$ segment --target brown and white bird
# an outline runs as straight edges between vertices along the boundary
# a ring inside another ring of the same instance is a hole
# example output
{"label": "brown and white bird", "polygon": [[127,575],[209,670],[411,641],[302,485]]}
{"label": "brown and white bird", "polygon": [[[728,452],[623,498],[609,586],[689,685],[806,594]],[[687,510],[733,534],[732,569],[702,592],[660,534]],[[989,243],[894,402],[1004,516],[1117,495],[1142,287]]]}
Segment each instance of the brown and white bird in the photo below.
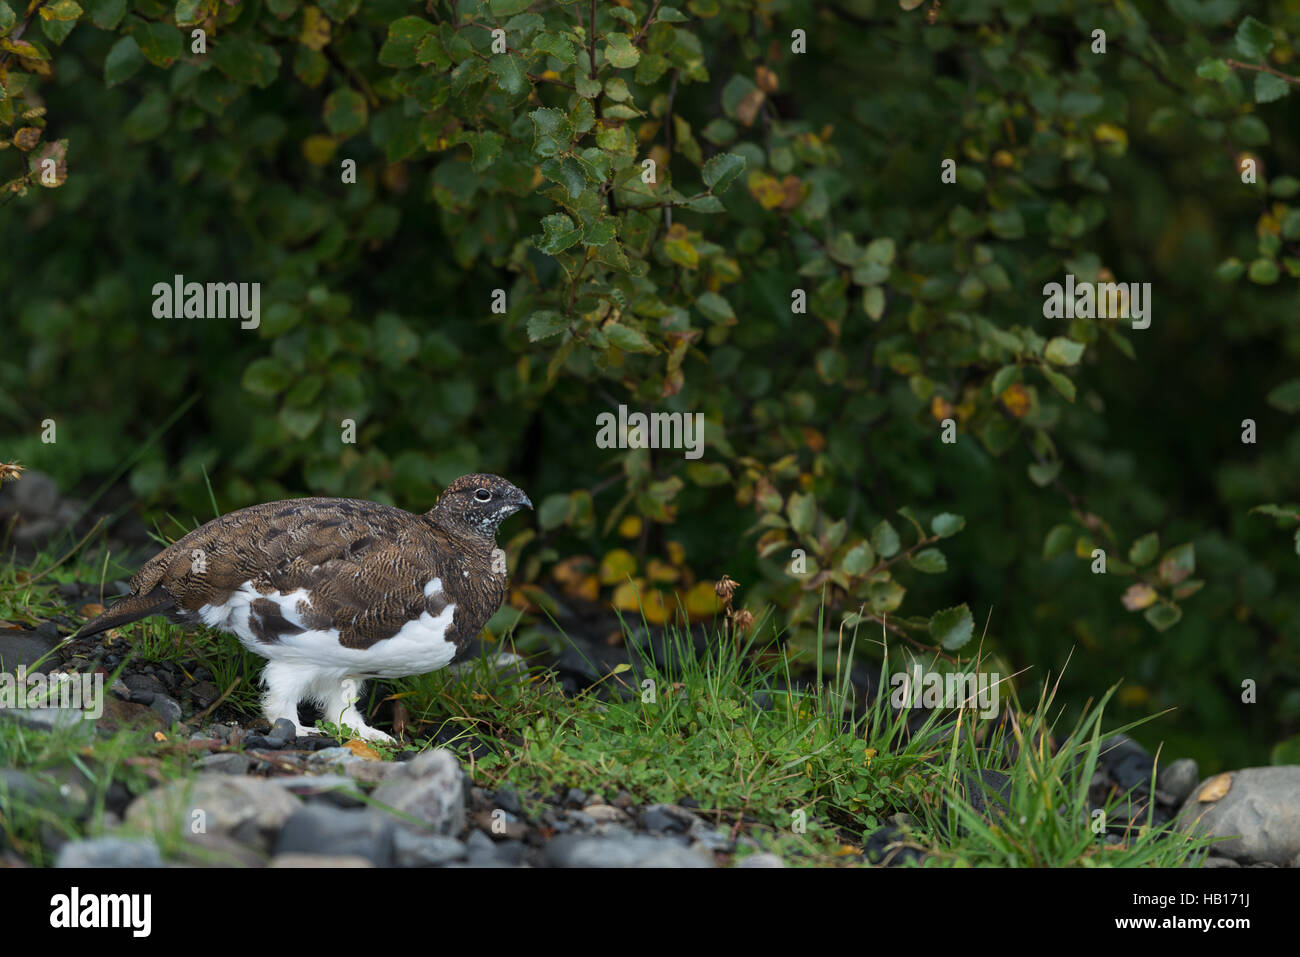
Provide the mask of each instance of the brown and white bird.
{"label": "brown and white bird", "polygon": [[419,516],[388,505],[353,499],[303,498],[262,504],[228,513],[188,533],[145,564],[131,580],[131,593],[78,630],[77,639],[159,613],[179,623],[201,623],[236,636],[247,649],[269,660],[263,672],[265,717],[271,722],[287,717],[300,735],[316,732],[299,724],[298,703],[305,700],[320,705],[327,720],[345,725],[367,739],[392,740],[387,734],[367,726],[355,705],[365,679],[400,677],[436,671],[452,662],[503,603],[507,588],[504,553],[496,546],[496,531],[504,519],[533,503],[520,489],[494,474],[470,474],[452,481],[429,512]]}

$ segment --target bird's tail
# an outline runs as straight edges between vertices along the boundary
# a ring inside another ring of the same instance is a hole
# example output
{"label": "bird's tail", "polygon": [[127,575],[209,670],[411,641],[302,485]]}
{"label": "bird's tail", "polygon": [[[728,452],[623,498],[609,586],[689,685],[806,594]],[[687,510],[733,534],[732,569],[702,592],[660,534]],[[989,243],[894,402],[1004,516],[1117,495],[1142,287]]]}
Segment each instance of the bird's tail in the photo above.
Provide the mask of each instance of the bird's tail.
{"label": "bird's tail", "polygon": [[85,638],[155,614],[163,613],[174,607],[174,599],[159,587],[144,595],[129,595],[121,599],[110,608],[81,627],[72,639]]}

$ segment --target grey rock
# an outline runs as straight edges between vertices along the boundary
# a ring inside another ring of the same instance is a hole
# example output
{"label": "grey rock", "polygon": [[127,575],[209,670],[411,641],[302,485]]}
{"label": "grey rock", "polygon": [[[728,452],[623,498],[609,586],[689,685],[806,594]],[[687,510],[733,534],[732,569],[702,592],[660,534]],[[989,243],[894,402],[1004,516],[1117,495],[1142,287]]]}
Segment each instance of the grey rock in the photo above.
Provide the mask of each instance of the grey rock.
{"label": "grey rock", "polygon": [[145,835],[161,835],[182,834],[188,840],[195,840],[204,834],[228,835],[237,842],[254,846],[266,846],[271,838],[301,806],[301,801],[287,790],[268,779],[209,773],[190,780],[181,780],[156,788],[134,800],[127,809],[124,820],[125,826]]}
{"label": "grey rock", "polygon": [[385,777],[384,782],[371,794],[374,801],[415,818],[436,833],[453,836],[459,834],[465,827],[465,788],[464,775],[454,754],[444,748],[420,753],[410,761],[396,765]]}
{"label": "grey rock", "polygon": [[1206,858],[1201,866],[1204,868],[1240,868],[1242,865],[1230,858],[1210,855]]}
{"label": "grey rock", "polygon": [[641,826],[652,832],[663,832],[686,833],[700,819],[689,810],[677,805],[657,804],[646,806],[641,817]]}
{"label": "grey rock", "polygon": [[611,805],[603,804],[589,804],[580,812],[571,812],[575,814],[580,814],[595,823],[626,823],[630,821],[629,815],[624,811]]}
{"label": "grey rock", "polygon": [[708,863],[699,855],[691,852],[679,838],[658,838],[642,834],[638,834],[623,838],[613,838],[588,835],[569,834],[555,837],[546,847],[546,856],[549,863],[557,867],[592,867],[605,868],[628,867],[708,867]]}
{"label": "grey rock", "polygon": [[0,503],[0,514],[17,514],[27,518],[52,516],[57,510],[59,502],[59,496],[57,484],[48,474],[27,468],[17,481],[5,485],[3,499]]}
{"label": "grey rock", "polygon": [[760,852],[743,857],[735,866],[739,868],[784,868],[785,864],[777,855],[766,852]]}
{"label": "grey rock", "polygon": [[236,775],[243,775],[247,773],[252,763],[251,759],[243,754],[232,752],[210,754],[200,759],[196,764],[201,770]]}
{"label": "grey rock", "polygon": [[1193,833],[1214,837],[1233,838],[1213,845],[1213,855],[1229,858],[1241,864],[1268,864],[1284,867],[1300,854],[1300,765],[1249,768],[1231,772],[1231,785],[1227,793],[1216,801],[1199,802],[1200,787],[1184,802],[1179,818],[1180,826]]}
{"label": "grey rock", "polygon": [[454,838],[441,835],[427,834],[418,834],[406,829],[397,828],[394,837],[394,865],[401,867],[436,867],[463,860],[467,857],[467,848],[465,844]]}
{"label": "grey rock", "polygon": [[54,866],[61,868],[150,868],[163,866],[162,856],[157,845],[152,840],[106,836],[67,842],[60,849]]}
{"label": "grey rock", "polygon": [[161,717],[165,725],[169,727],[180,722],[184,716],[180,704],[165,694],[155,694],[150,704],[151,708]]}
{"label": "grey rock", "polygon": [[364,793],[354,779],[344,775],[332,774],[330,775],[309,775],[276,777],[275,782],[300,797],[317,799],[318,803],[326,803],[345,808],[364,806]]}
{"label": "grey rock", "polygon": [[94,732],[94,719],[88,717],[80,710],[69,708],[0,708],[0,720],[9,720],[35,730],[65,733],[75,736],[92,736]]}
{"label": "grey rock", "polygon": [[292,853],[276,854],[266,865],[271,868],[325,868],[329,869],[342,868],[370,868],[376,866],[368,858],[358,856]]}
{"label": "grey rock", "polygon": [[38,780],[28,773],[12,769],[0,768],[0,807],[6,806],[9,802],[20,803],[29,805],[42,803],[51,797],[51,789],[47,783]]}
{"label": "grey rock", "polygon": [[1198,765],[1194,759],[1184,758],[1159,768],[1157,774],[1157,788],[1171,799],[1168,803],[1181,804],[1190,796],[1200,779]]}
{"label": "grey rock", "polygon": [[563,803],[569,805],[580,808],[584,805],[586,797],[586,792],[577,788],[570,788],[565,797]]}
{"label": "grey rock", "polygon": [[42,663],[34,670],[43,671],[55,664],[54,660],[47,657],[58,644],[58,639],[39,635],[34,632],[21,632],[17,633],[0,634],[0,670],[13,674],[19,666],[24,666],[30,673],[38,662]]}
{"label": "grey rock", "polygon": [[298,809],[285,823],[276,840],[274,854],[323,854],[362,857],[377,867],[392,866],[394,853],[394,824],[388,816],[367,809],[347,810],[326,805],[314,804]]}
{"label": "grey rock", "polygon": [[522,803],[516,791],[508,786],[503,786],[496,791],[495,798],[496,806],[509,813],[519,815],[523,813]]}
{"label": "grey rock", "polygon": [[475,830],[468,835],[465,843],[467,851],[469,865],[477,867],[494,865],[499,863],[497,859],[497,848],[495,842],[481,831]]}

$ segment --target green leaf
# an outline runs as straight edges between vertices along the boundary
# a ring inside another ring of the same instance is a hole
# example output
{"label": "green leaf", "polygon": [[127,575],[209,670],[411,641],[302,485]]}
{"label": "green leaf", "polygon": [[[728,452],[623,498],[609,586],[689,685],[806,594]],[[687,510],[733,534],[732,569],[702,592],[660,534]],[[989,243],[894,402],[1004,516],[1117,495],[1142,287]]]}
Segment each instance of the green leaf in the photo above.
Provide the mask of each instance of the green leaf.
{"label": "green leaf", "polygon": [[1051,369],[1045,365],[1039,367],[1039,371],[1054,389],[1069,401],[1073,403],[1076,393],[1076,388],[1073,382],[1066,376]]}
{"label": "green leaf", "polygon": [[142,142],[156,137],[164,131],[170,118],[170,99],[160,90],[153,90],[142,99],[125,118],[122,125],[123,130],[130,139],[136,142]]}
{"label": "green leaf", "polygon": [[533,39],[530,53],[534,55],[539,54],[545,54],[555,58],[566,65],[574,65],[577,55],[573,43],[568,37],[551,33],[541,33]]}
{"label": "green leaf", "polygon": [[157,66],[166,68],[182,56],[183,51],[181,34],[177,28],[169,24],[156,22],[142,24],[136,21],[136,26],[132,28],[128,27],[139,46],[142,53],[149,62]]}
{"label": "green leaf", "polygon": [[932,518],[930,525],[932,533],[941,538],[946,538],[956,534],[965,527],[966,520],[960,515],[945,512],[937,515]]}
{"label": "green leaf", "polygon": [[396,19],[390,23],[385,42],[379,52],[378,60],[381,65],[399,68],[416,66],[416,56],[421,43],[436,29],[433,23],[416,16],[407,16]]}
{"label": "green leaf", "polygon": [[534,126],[535,137],[533,151],[537,157],[546,158],[568,150],[573,131],[568,115],[560,110],[552,108],[538,108],[529,114]]}
{"label": "green leaf", "polygon": [[731,305],[726,299],[719,294],[709,291],[701,294],[696,298],[695,306],[706,319],[716,323],[731,323],[735,321],[736,317]]}
{"label": "green leaf", "polygon": [[973,617],[967,605],[964,603],[958,606],[937,612],[929,619],[929,631],[931,638],[947,650],[954,651],[959,649],[969,642],[973,634]]}
{"label": "green leaf", "polygon": [[530,87],[522,61],[518,57],[508,54],[499,54],[491,57],[489,64],[489,69],[497,78],[498,88],[510,95],[517,95]]}
{"label": "green leaf", "polygon": [[1030,479],[1037,487],[1045,487],[1051,484],[1058,476],[1062,468],[1062,462],[1059,460],[1042,463],[1036,462],[1028,464],[1027,472]]}
{"label": "green leaf", "polygon": [[249,363],[244,372],[242,379],[243,388],[255,394],[265,396],[273,396],[288,387],[293,377],[284,361],[274,357],[260,357]]}
{"label": "green leaf", "polygon": [[722,194],[743,171],[747,163],[743,156],[733,153],[722,153],[710,158],[704,165],[701,172],[704,184],[715,194]]}
{"label": "green leaf", "polygon": [[792,530],[801,535],[807,535],[812,532],[817,513],[817,503],[814,495],[795,492],[791,494],[787,503],[787,513],[790,519]]}
{"label": "green leaf", "polygon": [[367,102],[363,95],[349,88],[342,88],[330,94],[325,101],[323,118],[328,129],[336,135],[350,136],[365,128],[368,116]]}
{"label": "green leaf", "polygon": [[1254,96],[1256,103],[1266,103],[1276,101],[1289,95],[1290,85],[1287,81],[1273,74],[1260,72],[1255,75]]}
{"label": "green leaf", "polygon": [[0,0],[0,36],[4,36],[8,34],[16,22],[16,15],[11,7],[4,0]]}
{"label": "green leaf", "polygon": [[543,237],[537,248],[542,252],[550,255],[554,255],[579,242],[582,236],[582,230],[575,227],[569,216],[562,214],[553,214],[542,218]]}
{"label": "green leaf", "polygon": [[1085,350],[1084,344],[1072,340],[1065,337],[1054,337],[1047,343],[1044,354],[1047,360],[1057,365],[1074,365],[1079,362]]}
{"label": "green leaf", "polygon": [[570,507],[570,496],[565,493],[554,493],[547,496],[542,502],[538,510],[538,522],[543,530],[551,530],[564,524],[568,518]]}
{"label": "green leaf", "polygon": [[1268,393],[1267,402],[1274,407],[1289,414],[1293,414],[1300,411],[1300,379],[1290,379],[1275,387]]}
{"label": "green leaf", "polygon": [[268,87],[276,78],[282,60],[274,48],[268,45],[256,42],[238,33],[227,33],[215,44],[212,53],[214,64],[227,78],[235,82],[255,85],[260,88]]}
{"label": "green leaf", "polygon": [[935,574],[945,572],[948,567],[946,557],[941,550],[931,547],[915,552],[909,559],[909,564],[918,571],[927,574]]}
{"label": "green leaf", "polygon": [[290,406],[281,407],[277,417],[280,423],[291,435],[300,440],[305,439],[317,428],[323,417],[323,411],[320,407],[306,408],[298,408]]}
{"label": "green leaf", "polygon": [[1232,74],[1230,67],[1221,59],[1214,59],[1210,58],[1202,61],[1197,67],[1196,75],[1201,78],[1217,82],[1226,81]]}
{"label": "green leaf", "polygon": [[1166,552],[1159,563],[1158,572],[1162,584],[1175,586],[1191,575],[1195,570],[1195,549],[1193,543],[1185,543],[1172,548]]}
{"label": "green leaf", "polygon": [[490,10],[493,15],[499,17],[510,16],[527,10],[535,0],[490,0]]}
{"label": "green leaf", "polygon": [[1237,48],[1243,56],[1254,59],[1259,59],[1265,56],[1273,46],[1273,32],[1271,28],[1251,16],[1246,16],[1238,27],[1235,38]]}
{"label": "green leaf", "polygon": [[841,565],[842,570],[848,575],[857,577],[865,574],[875,565],[875,554],[870,544],[863,540],[850,549],[845,555]]}
{"label": "green leaf", "polygon": [[136,40],[129,35],[120,37],[110,49],[105,60],[105,83],[110,88],[123,82],[135,74],[146,62]]}
{"label": "green leaf", "polygon": [[1064,553],[1070,548],[1073,543],[1075,536],[1074,527],[1069,524],[1058,524],[1049,530],[1044,540],[1042,554],[1043,560],[1051,560]]}
{"label": "green leaf", "polygon": [[888,520],[882,520],[872,531],[870,537],[871,543],[876,553],[883,558],[889,558],[896,554],[899,550],[901,543],[897,532]]}
{"label": "green leaf", "polygon": [[1137,539],[1130,548],[1128,554],[1129,562],[1138,567],[1143,567],[1154,560],[1159,550],[1159,537],[1157,532],[1151,532]]}
{"label": "green leaf", "polygon": [[604,325],[603,330],[612,345],[626,352],[643,353],[651,353],[655,351],[654,347],[640,330],[616,322]]}
{"label": "green leaf", "polygon": [[607,217],[585,227],[583,234],[582,245],[597,248],[606,246],[615,239],[618,221],[612,217]]}
{"label": "green leaf", "polygon": [[1280,271],[1276,262],[1267,258],[1258,258],[1251,263],[1247,273],[1249,280],[1255,283],[1263,285],[1270,285],[1276,282],[1280,276]]}
{"label": "green leaf", "polygon": [[115,30],[126,12],[127,0],[87,0],[86,6],[89,14],[90,21],[98,28],[102,30]]}
{"label": "green leaf", "polygon": [[530,341],[535,342],[551,337],[567,330],[569,321],[560,313],[553,310],[541,310],[529,316],[526,326],[527,333]]}
{"label": "green leaf", "polygon": [[39,8],[40,16],[47,21],[55,21],[64,22],[77,20],[83,12],[82,7],[73,0],[54,0],[43,5]]}
{"label": "green leaf", "polygon": [[1182,618],[1181,608],[1175,603],[1165,603],[1161,602],[1150,606],[1144,612],[1145,619],[1159,632],[1164,632],[1174,625]]}
{"label": "green leaf", "polygon": [[606,36],[606,44],[604,51],[606,61],[612,66],[618,69],[622,69],[635,67],[640,60],[641,56],[639,49],[633,46],[630,37],[626,34],[616,32]]}

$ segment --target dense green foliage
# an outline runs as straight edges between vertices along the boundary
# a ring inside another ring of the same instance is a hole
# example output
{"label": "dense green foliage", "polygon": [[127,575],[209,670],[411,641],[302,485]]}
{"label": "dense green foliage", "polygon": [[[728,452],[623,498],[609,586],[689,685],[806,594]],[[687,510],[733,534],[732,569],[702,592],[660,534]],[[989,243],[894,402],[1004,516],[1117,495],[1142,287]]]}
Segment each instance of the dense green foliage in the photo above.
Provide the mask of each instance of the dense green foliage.
{"label": "dense green foliage", "polygon": [[[144,503],[208,514],[207,472],[223,508],[300,493],[355,495],[426,509],[443,483],[470,469],[505,472],[539,501],[539,526],[509,543],[518,578],[539,582],[563,556],[607,556],[620,531],[646,575],[739,578],[747,606],[775,605],[795,647],[812,642],[821,601],[949,654],[983,639],[1009,670],[1059,668],[1075,648],[1065,688],[1094,694],[1121,676],[1120,715],[1178,707],[1158,731],[1214,765],[1224,747],[1255,761],[1300,727],[1300,584],[1289,539],[1250,508],[1300,495],[1300,435],[1286,361],[1300,351],[1294,278],[1300,273],[1293,82],[1300,11],[1293,2],[1018,0],[919,5],[916,0],[619,2],[332,0],[0,3],[0,237],[0,312],[12,360],[0,365],[1,450],[72,485],[124,472]],[[705,454],[597,448],[595,416],[622,403],[633,410],[705,414]],[[1075,279],[1151,283],[1150,324],[1044,317],[1043,285]],[[178,274],[197,282],[261,282],[261,320],[155,318],[153,286]],[[1244,679],[1258,683],[1258,705],[1240,703]],[[41,442],[44,420],[57,424],[57,443]]]}

